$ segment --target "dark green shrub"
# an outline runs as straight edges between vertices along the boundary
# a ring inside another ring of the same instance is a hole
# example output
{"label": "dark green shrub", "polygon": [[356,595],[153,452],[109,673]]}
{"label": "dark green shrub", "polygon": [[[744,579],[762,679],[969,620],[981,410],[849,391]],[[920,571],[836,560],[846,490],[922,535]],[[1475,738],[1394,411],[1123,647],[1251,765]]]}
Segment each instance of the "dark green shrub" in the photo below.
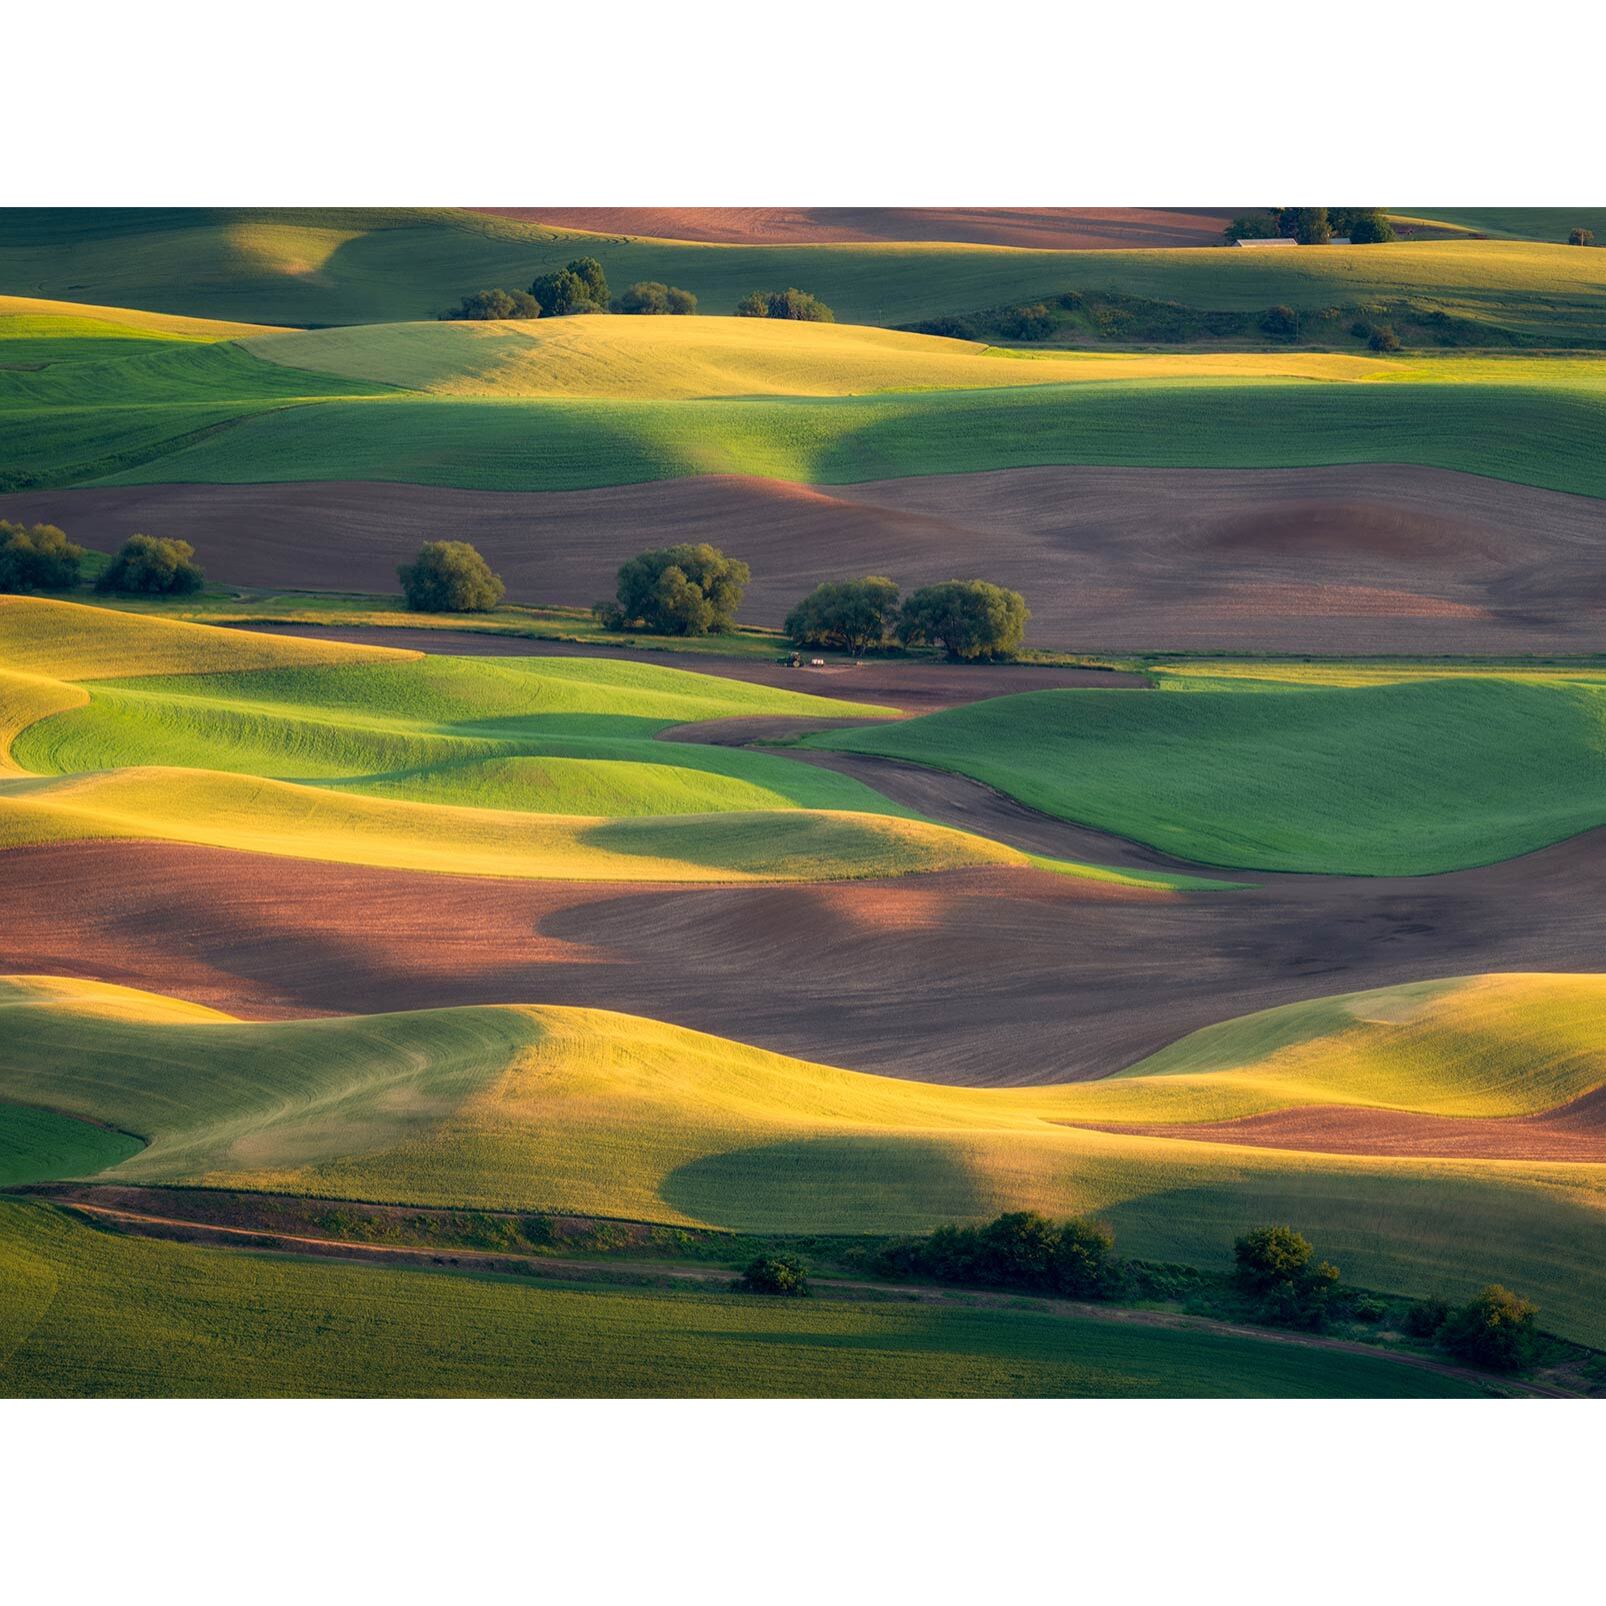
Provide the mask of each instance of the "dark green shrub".
{"label": "dark green shrub", "polygon": [[899,589],[893,581],[883,576],[869,576],[857,580],[822,583],[786,615],[783,632],[797,644],[836,647],[858,655],[881,644],[891,630],[898,603]]}
{"label": "dark green shrub", "polygon": [[1447,1301],[1439,1296],[1430,1296],[1412,1304],[1405,1312],[1401,1324],[1402,1330],[1409,1336],[1422,1339],[1431,1339],[1437,1335],[1450,1315],[1450,1307]]}
{"label": "dark green shrub", "polygon": [[194,561],[194,548],[186,541],[134,534],[122,547],[112,562],[96,581],[95,590],[104,593],[159,595],[185,595],[199,591],[204,581],[203,571]]}
{"label": "dark green shrub", "polygon": [[1472,1364],[1497,1370],[1513,1371],[1531,1363],[1537,1334],[1535,1324],[1539,1307],[1497,1284],[1490,1284],[1468,1304],[1452,1312],[1439,1330],[1438,1341],[1451,1353]]}
{"label": "dark green shrub", "polygon": [[1356,212],[1348,221],[1348,226],[1339,230],[1347,235],[1352,244],[1391,243],[1397,239],[1396,231],[1386,217],[1377,209],[1367,209]]}
{"label": "dark green shrub", "polygon": [[971,341],[978,337],[976,328],[969,320],[958,317],[939,317],[914,325],[913,332],[941,337]]}
{"label": "dark green shrub", "polygon": [[1000,326],[1008,338],[1028,341],[1046,339],[1054,332],[1055,322],[1046,304],[1037,303],[1012,307],[1003,316]]}
{"label": "dark green shrub", "polygon": [[904,601],[898,624],[898,637],[906,646],[923,642],[942,646],[950,660],[1003,659],[1017,655],[1023,642],[1025,625],[1030,616],[1021,594],[981,580],[952,580],[921,588]]}
{"label": "dark green shrub", "polygon": [[1265,333],[1278,339],[1294,339],[1300,332],[1300,321],[1298,313],[1293,309],[1285,305],[1278,305],[1269,309],[1260,321],[1260,329]]}
{"label": "dark green shrub", "polygon": [[84,549],[68,541],[63,531],[54,525],[38,524],[25,528],[22,524],[0,520],[0,592],[13,593],[66,591],[74,588],[79,582]]}
{"label": "dark green shrub", "polygon": [[1397,352],[1401,347],[1401,341],[1392,326],[1384,325],[1376,328],[1372,331],[1368,343],[1371,350],[1382,353]]}
{"label": "dark green shrub", "polygon": [[813,295],[794,288],[789,288],[783,291],[765,292],[752,292],[740,301],[735,310],[737,316],[788,319],[800,321],[835,322],[835,315],[831,309]]}
{"label": "dark green shrub", "polygon": [[803,1297],[809,1294],[807,1266],[798,1258],[782,1255],[757,1256],[746,1268],[736,1286],[746,1292],[789,1297]]}
{"label": "dark green shrub", "polygon": [[538,301],[531,295],[523,291],[509,291],[498,288],[480,291],[464,297],[458,306],[440,315],[442,321],[480,321],[525,320],[539,318],[542,310]]}
{"label": "dark green shrub", "polygon": [[462,541],[436,541],[423,544],[414,563],[399,565],[397,571],[409,610],[426,612],[486,612],[495,607],[506,591],[502,582],[472,545]]}
{"label": "dark green shrub", "polygon": [[1068,1297],[1084,1299],[1106,1298],[1116,1292],[1122,1281],[1122,1270],[1114,1255],[1114,1234],[1106,1225],[1090,1220],[1074,1218],[1061,1224],[1052,1257],[1052,1278],[1057,1291]]}
{"label": "dark green shrub", "polygon": [[751,573],[748,565],[706,544],[684,544],[642,553],[619,568],[615,602],[597,604],[593,610],[600,622],[610,629],[639,629],[660,634],[697,635],[730,631]]}
{"label": "dark green shrub", "polygon": [[635,315],[691,315],[696,313],[697,299],[691,292],[656,281],[639,281],[629,286],[614,304],[613,310],[619,313]]}
{"label": "dark green shrub", "polygon": [[1313,1262],[1314,1250],[1308,1240],[1288,1226],[1264,1226],[1252,1230],[1234,1242],[1235,1279],[1239,1286],[1255,1303],[1259,1320],[1278,1325],[1315,1329],[1325,1324],[1332,1295],[1340,1276],[1336,1267],[1326,1262]]}

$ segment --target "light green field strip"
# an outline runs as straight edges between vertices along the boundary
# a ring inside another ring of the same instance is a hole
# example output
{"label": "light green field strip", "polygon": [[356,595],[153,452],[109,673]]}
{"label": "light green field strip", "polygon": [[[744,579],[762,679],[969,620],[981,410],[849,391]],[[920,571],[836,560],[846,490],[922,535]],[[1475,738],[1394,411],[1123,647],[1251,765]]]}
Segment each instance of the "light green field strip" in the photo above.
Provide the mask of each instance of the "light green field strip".
{"label": "light green field strip", "polygon": [[816,733],[805,745],[882,754],[974,777],[1046,812],[1141,840],[1202,864],[1373,875],[1426,874],[1503,860],[1606,823],[1606,675],[1459,674],[1405,679],[1409,671],[1377,672],[1395,683],[1345,685],[1248,669],[1239,674],[1163,673],[1154,691],[1053,691],[1001,698],[882,727]]}
{"label": "light green field strip", "polygon": [[1365,1286],[1460,1293],[1499,1277],[1542,1301],[1549,1325],[1591,1343],[1606,1334],[1599,1256],[1606,1168],[1584,1164],[1362,1158],[1243,1148],[1086,1130],[1070,1121],[1197,1118],[1315,1100],[1494,1114],[1539,1106],[1600,1082],[1606,979],[1540,976],[1483,978],[1341,998],[1233,1023],[1169,1049],[1158,1067],[1106,1083],[1018,1089],[942,1088],[821,1067],[652,1021],[593,1010],[504,1007],[250,1025],[120,988],[25,977],[9,981],[0,1097],[110,1121],[151,1137],[150,1146],[106,1175],[131,1181],[186,1181],[380,1201],[578,1212],[766,1231],[895,1233],[1017,1208],[1099,1213],[1114,1223],[1126,1253],[1223,1265],[1234,1235],[1258,1220],[1293,1220]]}
{"label": "light green field strip", "polygon": [[1301,309],[1400,301],[1544,338],[1600,340],[1606,288],[1589,251],[1520,241],[1442,241],[1386,246],[1265,252],[1201,249],[1063,252],[947,244],[869,244],[767,247],[694,244],[590,235],[458,211],[393,210],[13,211],[0,220],[0,286],[112,305],[296,326],[396,322],[433,318],[471,291],[495,285],[518,289],[577,255],[595,255],[617,288],[645,278],[676,284],[696,292],[703,313],[728,314],[749,291],[798,285],[826,300],[843,323],[890,325],[1040,299],[1073,290],[1140,297],[1202,309],[1253,310],[1284,303]]}
{"label": "light green field strip", "polygon": [[1150,1329],[1028,1312],[578,1289],[218,1250],[103,1233],[39,1204],[0,1202],[0,1396],[556,1396],[750,1396],[1455,1397],[1481,1393],[1475,1385],[1367,1355],[1311,1351],[1245,1336]]}
{"label": "light green field strip", "polygon": [[[253,635],[64,603],[12,598],[0,607],[0,650],[24,668],[0,674],[0,735],[10,740],[0,792],[0,848],[96,838],[178,841],[280,856],[444,873],[569,880],[726,882],[836,880],[987,866],[1030,867],[1148,890],[1211,889],[1228,883],[1114,870],[1045,859],[915,817],[856,781],[781,756],[653,740],[657,732],[686,722],[744,715],[871,716],[890,711],[658,665],[607,659],[455,658]],[[120,663],[169,673],[120,683],[99,678]]]}
{"label": "light green field strip", "polygon": [[1500,239],[1519,240],[1564,244],[1574,228],[1583,227],[1592,230],[1599,240],[1606,240],[1606,208],[1586,206],[1574,208],[1406,208],[1400,214],[1391,209],[1391,214],[1438,223]]}

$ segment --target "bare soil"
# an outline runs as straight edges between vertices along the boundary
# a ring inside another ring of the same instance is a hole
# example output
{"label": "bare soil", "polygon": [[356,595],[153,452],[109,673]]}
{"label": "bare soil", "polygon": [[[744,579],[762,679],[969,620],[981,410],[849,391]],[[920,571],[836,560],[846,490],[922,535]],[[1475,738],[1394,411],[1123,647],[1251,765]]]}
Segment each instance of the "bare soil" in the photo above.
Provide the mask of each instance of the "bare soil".
{"label": "bare soil", "polygon": [[135,531],[157,529],[195,543],[213,579],[253,587],[393,593],[396,564],[443,531],[476,544],[505,579],[513,600],[584,606],[611,593],[618,564],[645,547],[706,539],[748,560],[754,572],[742,618],[772,625],[820,579],[883,571],[908,586],[977,573],[1023,591],[1033,612],[1028,644],[1088,653],[1258,651],[1324,654],[1595,654],[1606,640],[1606,502],[1444,471],[1385,465],[1291,470],[1174,470],[1059,467],[909,478],[826,489],[726,475],[578,492],[483,492],[362,482],[85,488],[0,495],[0,517],[60,523],[76,539],[109,550]]}
{"label": "bare soil", "polygon": [[1010,208],[988,207],[905,208],[741,207],[710,208],[480,207],[472,210],[517,220],[604,234],[716,243],[787,245],[888,242],[949,242],[1065,250],[1122,249],[1221,245],[1224,224],[1250,208]]}

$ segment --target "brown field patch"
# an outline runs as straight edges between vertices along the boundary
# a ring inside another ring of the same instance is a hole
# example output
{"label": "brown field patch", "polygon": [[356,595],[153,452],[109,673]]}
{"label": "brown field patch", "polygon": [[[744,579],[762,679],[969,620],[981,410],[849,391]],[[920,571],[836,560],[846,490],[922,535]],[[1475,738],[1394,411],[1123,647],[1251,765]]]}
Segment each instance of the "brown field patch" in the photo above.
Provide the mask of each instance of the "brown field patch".
{"label": "brown field patch", "polygon": [[834,243],[937,242],[996,245],[1057,250],[1164,248],[1221,245],[1224,224],[1249,208],[1155,208],[955,207],[931,208],[729,207],[477,207],[469,210],[512,219],[602,234],[729,244],[801,245]]}
{"label": "brown field patch", "polygon": [[745,558],[755,571],[743,618],[773,624],[818,580],[881,571],[909,586],[978,572],[1024,591],[1033,612],[1029,642],[1084,651],[1273,651],[1354,654],[1571,654],[1598,652],[1606,635],[1606,502],[1443,471],[1384,465],[1296,470],[1045,468],[892,480],[824,490],[740,477],[712,476],[582,492],[494,493],[359,482],[82,488],[0,496],[0,517],[58,522],[76,539],[109,550],[136,530],[157,530],[195,542],[215,579],[255,587],[394,592],[396,563],[442,533],[473,541],[504,577],[514,600],[585,606],[610,591],[618,564],[644,547],[708,539]]}
{"label": "brown field patch", "polygon": [[[169,993],[256,1018],[500,1002],[588,1005],[647,1015],[824,1063],[932,1081],[982,1085],[1086,1079],[1118,1071],[1199,1027],[1274,1005],[1398,982],[1487,971],[1592,971],[1601,966],[1597,912],[1606,895],[1606,830],[1500,865],[1433,877],[1386,880],[1260,875],[1248,890],[1181,897],[1132,892],[1029,870],[971,871],[896,883],[688,888],[519,882],[324,865],[177,845],[88,842],[11,850],[0,857],[0,970],[84,976]],[[1117,862],[1114,840],[1022,811],[971,783],[945,778],[957,792],[969,787],[979,814],[1020,845]],[[963,824],[967,805],[955,797],[946,817]]]}
{"label": "brown field patch", "polygon": [[1451,1159],[1502,1159],[1534,1161],[1606,1162],[1606,1089],[1598,1089],[1563,1107],[1537,1115],[1518,1117],[1455,1117],[1346,1106],[1320,1106],[1290,1109],[1225,1122],[1164,1125],[1097,1125],[1098,1130],[1254,1147],[1325,1153]]}

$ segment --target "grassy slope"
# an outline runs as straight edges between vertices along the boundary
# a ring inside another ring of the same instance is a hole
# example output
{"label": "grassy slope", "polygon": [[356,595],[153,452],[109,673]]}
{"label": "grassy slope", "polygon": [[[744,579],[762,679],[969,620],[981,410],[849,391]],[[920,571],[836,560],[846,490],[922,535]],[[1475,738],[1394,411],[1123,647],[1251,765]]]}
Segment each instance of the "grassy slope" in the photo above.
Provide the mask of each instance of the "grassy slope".
{"label": "grassy slope", "polygon": [[670,399],[772,395],[815,396],[945,389],[980,389],[1150,377],[1242,376],[1356,380],[1404,372],[1401,364],[1366,357],[1314,352],[1138,354],[1015,352],[964,341],[860,326],[737,318],[587,316],[522,322],[427,322],[268,334],[243,343],[253,355],[293,368],[442,395]]}
{"label": "grassy slope", "polygon": [[[912,818],[860,784],[772,755],[654,742],[654,733],[674,723],[747,714],[875,714],[875,708],[656,665],[605,659],[457,659],[262,636],[38,599],[6,599],[0,607],[0,647],[19,668],[0,672],[0,735],[9,741],[0,793],[0,848],[87,838],[174,840],[282,856],[449,873],[584,880],[671,881],[833,880],[993,865],[1029,865],[1126,884],[1184,886],[1188,881],[1040,860],[979,837]],[[120,667],[168,670],[168,677],[107,687],[103,678]]]}
{"label": "grassy slope", "polygon": [[516,288],[578,254],[596,255],[618,288],[638,279],[659,279],[694,290],[705,313],[729,313],[746,291],[796,284],[821,296],[845,323],[896,324],[1053,295],[1071,289],[1115,292],[1222,310],[1406,300],[1523,330],[1600,338],[1602,281],[1588,253],[1519,242],[1441,242],[1348,250],[1051,252],[962,245],[719,246],[591,236],[460,212],[291,211],[33,212],[17,209],[0,219],[0,289],[187,314],[293,325],[393,322],[432,318],[468,291],[495,284]]}
{"label": "grassy slope", "polygon": [[40,1107],[0,1103],[0,1189],[56,1177],[89,1175],[121,1162],[139,1150],[139,1141],[127,1135]]}
{"label": "grassy slope", "polygon": [[1476,1394],[1476,1387],[1372,1357],[1303,1351],[1246,1337],[1147,1330],[1027,1312],[542,1288],[495,1280],[234,1253],[102,1233],[38,1204],[0,1203],[0,1394],[15,1396],[469,1395],[520,1396],[898,1396],[1029,1395],[1284,1397],[1450,1397]]}
{"label": "grassy slope", "polygon": [[881,727],[810,735],[807,744],[883,754],[973,776],[1039,809],[1142,840],[1201,863],[1292,870],[1391,875],[1430,873],[1509,858],[1606,822],[1606,682],[1583,674],[1575,677],[1459,676],[1355,687],[1197,675],[1163,677],[1159,692],[1054,691],[1003,698]]}
{"label": "grassy slope", "polygon": [[231,483],[362,479],[492,490],[568,490],[726,472],[832,485],[895,477],[1056,464],[1228,467],[1285,467],[1387,461],[1464,471],[1585,495],[1606,496],[1606,467],[1596,446],[1606,425],[1606,396],[1599,389],[1529,384],[1364,385],[1252,380],[1164,380],[831,398],[667,401],[410,397],[324,402],[256,413],[225,429],[186,437],[197,426],[189,414],[158,408],[134,418],[98,410],[36,411],[15,420],[22,464],[38,483]]}
{"label": "grassy slope", "polygon": [[1005,1090],[932,1087],[816,1066],[663,1024],[599,1011],[502,1007],[251,1025],[95,983],[12,980],[0,1096],[112,1121],[154,1141],[115,1172],[128,1180],[195,1181],[370,1200],[547,1209],[768,1231],[891,1232],[1020,1207],[1106,1215],[1129,1253],[1219,1266],[1245,1224],[1268,1218],[1298,1222],[1360,1282],[1383,1288],[1464,1292],[1497,1275],[1541,1300],[1555,1329],[1594,1343],[1606,1332],[1596,1257],[1602,1198],[1599,1166],[1386,1160],[1263,1151],[1084,1130],[1071,1121],[1204,1118],[1319,1099],[1493,1114],[1544,1104],[1598,1080],[1606,998],[1599,978],[1526,977],[1387,991],[1252,1018],[1170,1051],[1172,1062],[1108,1083]]}
{"label": "grassy slope", "polygon": [[1561,244],[1566,242],[1573,227],[1584,227],[1593,230],[1598,240],[1606,240],[1606,208],[1585,206],[1570,208],[1398,208],[1403,215],[1447,223],[1496,238]]}

